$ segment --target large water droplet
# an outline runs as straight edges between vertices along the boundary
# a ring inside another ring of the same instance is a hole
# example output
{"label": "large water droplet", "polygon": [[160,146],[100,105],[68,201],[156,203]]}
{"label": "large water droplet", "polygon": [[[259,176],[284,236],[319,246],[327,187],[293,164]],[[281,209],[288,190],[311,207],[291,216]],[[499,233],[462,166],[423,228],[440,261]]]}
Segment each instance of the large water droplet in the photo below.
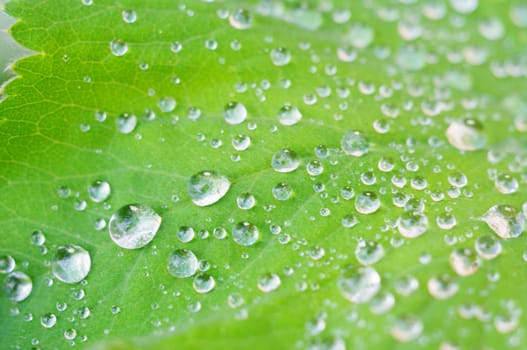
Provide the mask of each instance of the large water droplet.
{"label": "large water droplet", "polygon": [[478,256],[472,249],[468,248],[457,248],[452,251],[449,257],[449,263],[452,268],[458,275],[463,276],[467,276],[472,274],[476,272],[480,265],[480,261]]}
{"label": "large water droplet", "polygon": [[5,296],[12,301],[19,302],[25,300],[31,293],[33,284],[31,278],[23,272],[18,271],[14,271],[6,276],[3,282],[3,291]]}
{"label": "large water droplet", "polygon": [[124,113],[117,117],[116,121],[117,129],[120,133],[124,134],[128,134],[134,131],[135,128],[137,124],[137,118],[136,116],[132,114]]}
{"label": "large water droplet", "polygon": [[515,208],[509,205],[496,205],[492,207],[483,215],[482,219],[499,237],[506,239],[518,237],[524,230],[525,226],[525,218],[522,213]]}
{"label": "large water droplet", "polygon": [[105,201],[109,196],[111,192],[110,184],[106,181],[96,180],[88,187],[88,194],[91,200],[98,203],[101,202]]}
{"label": "large water droplet", "polygon": [[112,240],[121,247],[127,249],[137,249],[143,247],[153,240],[161,224],[162,219],[153,209],[146,205],[142,204],[130,204],[122,207],[114,213],[110,219],[109,225],[109,233]]}
{"label": "large water droplet", "polygon": [[370,267],[347,267],[344,271],[342,276],[338,279],[337,284],[343,296],[350,301],[356,303],[365,303],[371,300],[377,293],[380,289],[381,284],[381,280],[380,276],[374,268]]}
{"label": "large water droplet", "polygon": [[291,58],[291,54],[289,50],[283,47],[278,47],[280,48],[275,48],[271,50],[270,54],[271,60],[275,66],[282,66],[286,65],[290,62]]}
{"label": "large water droplet", "polygon": [[242,103],[234,101],[230,101],[226,106],[225,105],[223,114],[225,121],[229,124],[234,125],[242,123],[247,117],[247,112],[246,108]]}
{"label": "large water droplet", "polygon": [[285,104],[279,111],[277,117],[279,122],[283,125],[287,126],[291,126],[297,124],[302,118],[302,114],[298,108],[289,104]]}
{"label": "large water droplet", "polygon": [[344,153],[357,157],[365,155],[369,150],[369,142],[366,136],[362,132],[354,130],[355,131],[349,131],[345,133],[341,141],[341,147]]}
{"label": "large water droplet", "polygon": [[370,241],[360,241],[357,246],[355,250],[355,255],[358,261],[363,265],[371,265],[376,263],[381,260],[384,256],[384,250],[381,244],[375,241],[368,240]]}
{"label": "large water droplet", "polygon": [[366,191],[358,194],[355,200],[355,208],[359,213],[364,214],[371,214],[377,211],[380,207],[380,200],[375,192]]}
{"label": "large water droplet", "polygon": [[427,287],[429,292],[434,298],[439,299],[447,299],[451,297],[456,294],[459,288],[458,284],[455,282],[449,274],[444,274],[440,275],[434,276],[428,280]]}
{"label": "large water droplet", "polygon": [[186,278],[191,276],[195,274],[198,268],[199,264],[198,259],[192,251],[185,249],[180,249],[173,252],[169,255],[167,267],[168,272],[175,277],[180,278]]}
{"label": "large water droplet", "polygon": [[202,294],[207,293],[213,290],[215,286],[215,280],[213,277],[206,273],[199,273],[199,274],[195,276],[193,283],[193,287],[196,292]]}
{"label": "large water droplet", "polygon": [[241,9],[234,10],[233,12],[229,17],[229,22],[233,28],[235,28],[241,30],[245,30],[250,28],[253,20],[252,15],[248,10],[239,8]]}
{"label": "large water droplet", "polygon": [[273,273],[268,273],[261,275],[258,279],[258,283],[257,285],[259,289],[263,292],[268,293],[273,291],[277,289],[281,284],[281,280],[279,276]]}
{"label": "large water droplet", "polygon": [[189,195],[193,203],[199,206],[206,206],[211,205],[219,201],[228,192],[231,183],[227,177],[215,171],[202,171],[191,176],[188,186]]}
{"label": "large water droplet", "polygon": [[280,150],[274,154],[271,161],[271,165],[274,170],[278,172],[286,173],[294,171],[298,168],[300,164],[300,160],[296,152],[287,148],[285,148]]}
{"label": "large water droplet", "polygon": [[406,211],[397,219],[397,227],[402,236],[409,238],[414,238],[419,236],[426,232],[428,228],[428,218],[423,214],[419,212],[411,211]]}
{"label": "large water droplet", "polygon": [[110,43],[110,47],[111,53],[115,56],[122,56],[126,54],[128,50],[128,44],[122,40],[120,39],[115,39],[117,40],[112,40]]}
{"label": "large water droplet", "polygon": [[52,260],[52,272],[56,278],[65,283],[77,283],[83,280],[89,273],[91,266],[91,259],[89,253],[82,247],[75,245],[66,245],[58,248]]}
{"label": "large water droplet", "polygon": [[446,136],[450,144],[460,150],[465,151],[473,151],[481,149],[486,145],[486,139],[483,133],[483,126],[477,119],[465,119],[460,121],[458,120],[452,122],[446,130]]}
{"label": "large water droplet", "polygon": [[249,222],[245,221],[237,224],[233,227],[232,234],[233,240],[240,245],[245,246],[250,246],[254,244],[258,240],[259,236],[259,231],[257,227]]}
{"label": "large water droplet", "polygon": [[490,234],[485,235],[481,236],[476,240],[475,245],[475,249],[479,256],[484,259],[489,260],[496,258],[501,252],[502,248],[500,241]]}
{"label": "large water droplet", "polygon": [[412,315],[406,315],[396,319],[391,329],[391,335],[398,341],[403,342],[407,342],[411,341],[415,339],[422,333],[423,329],[422,323],[419,319]]}

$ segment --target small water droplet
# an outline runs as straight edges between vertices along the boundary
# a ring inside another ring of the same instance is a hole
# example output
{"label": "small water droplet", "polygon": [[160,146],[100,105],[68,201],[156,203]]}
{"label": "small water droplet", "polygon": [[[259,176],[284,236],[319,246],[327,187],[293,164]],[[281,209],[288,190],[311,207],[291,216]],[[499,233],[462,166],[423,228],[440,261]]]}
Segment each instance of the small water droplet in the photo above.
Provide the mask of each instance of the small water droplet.
{"label": "small water droplet", "polygon": [[367,191],[358,194],[355,200],[355,208],[359,213],[364,214],[371,214],[377,211],[380,207],[380,200],[375,192]]}
{"label": "small water droplet", "polygon": [[343,296],[348,300],[354,303],[365,303],[371,300],[378,292],[381,286],[381,280],[380,276],[374,268],[368,266],[364,267],[354,267],[348,266],[343,271],[343,275],[338,279],[337,284]]}
{"label": "small water droplet", "polygon": [[125,134],[129,134],[134,131],[137,124],[137,118],[136,116],[132,114],[124,113],[117,117],[116,121],[117,129],[120,133]]}
{"label": "small water droplet", "polygon": [[479,256],[484,259],[489,260],[496,258],[501,252],[502,248],[500,241],[490,234],[485,235],[481,236],[475,241],[475,249]]}
{"label": "small water droplet", "polygon": [[256,201],[255,196],[248,192],[246,192],[241,194],[237,197],[237,205],[240,209],[247,210],[248,210],[254,207],[256,203]]}
{"label": "small water droplet", "polygon": [[0,256],[0,273],[3,274],[11,273],[15,268],[16,267],[16,263],[13,257],[9,255],[2,255],[4,256]]}
{"label": "small water droplet", "polygon": [[125,55],[128,51],[128,44],[122,40],[120,39],[115,39],[110,42],[110,47],[111,53],[115,56],[121,56]]}
{"label": "small water droplet", "polygon": [[88,188],[88,194],[91,200],[97,203],[105,201],[109,196],[111,192],[110,184],[108,182],[100,180],[95,180]]}
{"label": "small water droplet", "polygon": [[486,145],[486,139],[483,133],[483,125],[478,120],[466,118],[468,119],[458,120],[452,122],[447,129],[446,136],[450,144],[456,148],[463,151],[473,151],[481,149]]}
{"label": "small water droplet", "polygon": [[291,187],[286,183],[285,182],[281,182],[276,185],[272,188],[272,193],[274,198],[281,201],[285,201],[291,198],[293,192]]}
{"label": "small water droplet", "polygon": [[52,313],[48,313],[42,316],[40,321],[42,326],[45,328],[50,328],[54,327],[57,321],[56,315]]}
{"label": "small water droplet", "polygon": [[370,240],[366,241],[360,241],[357,246],[355,250],[355,255],[359,263],[363,265],[372,265],[376,263],[381,260],[384,256],[384,250],[381,244],[375,241]]}
{"label": "small water droplet", "polygon": [[406,315],[396,319],[393,324],[391,328],[391,334],[396,341],[404,342],[408,342],[414,340],[421,335],[423,329],[423,325],[421,321],[416,317],[412,315]]}
{"label": "small water droplet", "polygon": [[354,130],[355,131],[349,131],[345,133],[341,141],[341,147],[344,153],[357,157],[360,157],[366,154],[369,150],[369,142],[365,135],[362,132]]}
{"label": "small water droplet", "polygon": [[397,219],[397,228],[401,235],[407,238],[414,238],[419,236],[426,232],[428,228],[428,218],[422,213],[414,211],[406,211]]}
{"label": "small water droplet", "polygon": [[300,160],[296,152],[288,148],[284,148],[275,153],[272,158],[271,163],[272,168],[277,172],[286,173],[295,171],[300,165]]}
{"label": "small water droplet", "polygon": [[134,23],[136,22],[137,18],[137,13],[133,10],[123,10],[121,14],[122,14],[122,18],[124,22],[129,24]]}
{"label": "small water droplet", "polygon": [[249,222],[244,221],[235,225],[232,230],[232,237],[234,241],[240,245],[245,246],[250,246],[256,243],[259,237],[259,231],[257,227]]}
{"label": "small water droplet", "polygon": [[193,287],[196,292],[202,294],[207,293],[213,290],[216,284],[215,280],[213,277],[206,273],[199,273],[199,274],[195,276],[193,283]]}
{"label": "small water droplet", "polygon": [[278,112],[277,116],[278,120],[282,125],[287,126],[291,126],[297,124],[302,118],[302,114],[298,108],[289,104],[285,104]]}
{"label": "small water droplet", "polygon": [[286,65],[290,62],[291,58],[291,54],[289,50],[283,47],[279,47],[271,50],[270,55],[272,63],[276,66],[282,66]]}
{"label": "small water droplet", "polygon": [[242,103],[234,101],[230,101],[232,102],[227,103],[224,109],[223,115],[225,120],[228,124],[235,125],[239,124],[246,120],[247,116],[247,109]]}
{"label": "small water droplet", "polygon": [[33,285],[32,281],[30,277],[24,273],[19,271],[15,271],[8,274],[5,278],[3,282],[3,291],[5,296],[9,299],[14,302],[19,302],[25,300],[31,293]]}
{"label": "small water droplet", "polygon": [[229,22],[232,27],[236,29],[243,30],[249,29],[252,25],[253,20],[251,12],[245,9],[240,8],[233,11],[231,15],[229,17]]}
{"label": "small water droplet", "polygon": [[281,280],[279,276],[274,273],[265,273],[258,278],[258,282],[257,285],[259,289],[263,292],[268,293],[273,291],[277,289],[281,284]]}
{"label": "small water droplet", "polygon": [[452,268],[458,275],[463,276],[467,276],[472,274],[476,272],[480,265],[480,261],[478,256],[472,249],[468,248],[457,248],[452,251],[449,257],[449,263]]}

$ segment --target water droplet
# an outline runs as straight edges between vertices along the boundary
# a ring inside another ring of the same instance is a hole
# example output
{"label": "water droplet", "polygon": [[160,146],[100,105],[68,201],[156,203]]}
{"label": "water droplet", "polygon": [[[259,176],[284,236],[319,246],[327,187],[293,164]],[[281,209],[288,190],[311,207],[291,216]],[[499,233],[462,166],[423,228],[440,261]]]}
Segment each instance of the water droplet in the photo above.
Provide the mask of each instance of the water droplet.
{"label": "water droplet", "polygon": [[42,316],[40,321],[42,326],[45,328],[50,328],[54,327],[57,321],[56,315],[52,313],[48,313]]}
{"label": "water droplet", "polygon": [[226,106],[225,105],[223,114],[225,121],[229,124],[234,125],[239,124],[246,120],[247,116],[247,109],[242,103],[234,101],[230,101]]}
{"label": "water droplet", "polygon": [[483,126],[477,119],[464,119],[460,121],[458,120],[452,122],[447,129],[446,136],[450,144],[456,148],[463,151],[473,151],[481,149],[486,145],[486,139],[483,133]]}
{"label": "water droplet", "polygon": [[496,258],[500,254],[502,250],[502,246],[499,240],[493,236],[489,234],[478,237],[475,243],[475,249],[479,256],[484,259],[489,260]]}
{"label": "water droplet", "polygon": [[195,236],[195,231],[192,227],[186,226],[181,226],[176,233],[177,237],[181,242],[185,243],[189,242],[193,240]]}
{"label": "water droplet", "polygon": [[117,40],[112,40],[110,43],[110,47],[111,53],[115,56],[122,56],[126,54],[128,50],[128,44],[122,40],[120,39],[115,39]]}
{"label": "water droplet", "polygon": [[477,9],[479,0],[450,0],[450,3],[453,9],[457,12],[463,14],[467,14],[473,12]]}
{"label": "water droplet", "polygon": [[271,50],[270,55],[272,63],[276,66],[282,66],[286,65],[290,62],[291,58],[291,54],[289,50],[283,47],[278,47],[280,48],[275,48]]}
{"label": "water droplet", "polygon": [[300,165],[300,160],[296,152],[288,148],[284,148],[275,153],[272,158],[271,163],[272,168],[277,172],[286,173],[295,171]]}
{"label": "water droplet", "polygon": [[254,207],[256,203],[256,199],[255,198],[251,193],[246,192],[241,194],[237,197],[237,204],[239,208],[244,210],[248,210]]}
{"label": "water droplet", "polygon": [[392,293],[386,292],[379,292],[370,302],[370,309],[372,313],[377,314],[383,314],[387,312],[392,309],[395,304],[395,298]]}
{"label": "water droplet", "polygon": [[472,274],[476,272],[480,265],[480,261],[477,254],[473,250],[469,248],[457,248],[452,251],[449,257],[449,263],[452,268],[458,275],[463,276],[467,276]]}
{"label": "water droplet", "polygon": [[434,298],[444,300],[442,299],[447,299],[451,297],[456,294],[459,288],[458,284],[455,282],[449,274],[441,274],[443,275],[432,276],[428,281],[427,286],[429,292]]}
{"label": "water droplet", "polygon": [[344,269],[343,275],[338,279],[337,284],[343,296],[350,301],[354,303],[365,303],[369,301],[377,294],[380,289],[381,284],[381,280],[380,276],[374,268],[370,267],[351,267],[349,266]]}
{"label": "water droplet", "polygon": [[73,340],[77,337],[77,333],[76,329],[72,328],[68,329],[67,328],[64,332],[64,338],[67,340]]}
{"label": "water droplet", "polygon": [[112,240],[119,246],[126,249],[137,249],[143,247],[153,240],[161,224],[162,219],[153,209],[146,205],[142,204],[130,204],[122,207],[111,216],[109,223],[109,233]]}
{"label": "water droplet", "polygon": [[91,200],[97,203],[105,201],[109,196],[111,192],[110,184],[108,182],[100,180],[95,180],[88,188],[88,193]]}
{"label": "water droplet", "polygon": [[306,170],[309,175],[313,176],[317,176],[323,173],[324,168],[322,164],[322,163],[317,160],[311,160],[306,166]]}
{"label": "water droplet", "polygon": [[498,191],[503,194],[511,194],[517,192],[519,187],[519,184],[515,177],[509,174],[504,173],[506,174],[501,174],[497,176],[495,182],[495,186]]}
{"label": "water droplet", "polygon": [[363,265],[372,265],[376,263],[381,260],[384,256],[384,250],[381,244],[375,241],[370,240],[366,241],[360,241],[357,246],[355,250],[355,255],[359,263]]}
{"label": "water droplet", "polygon": [[207,293],[213,290],[215,286],[215,279],[211,276],[206,273],[199,273],[199,274],[195,276],[193,283],[193,287],[195,291],[201,294]]}
{"label": "water droplet", "polygon": [[175,99],[171,97],[162,97],[158,102],[158,106],[161,111],[167,113],[172,112],[175,108],[177,104]]}
{"label": "water droplet", "polygon": [[91,259],[89,253],[82,247],[75,245],[69,245],[65,246],[62,246],[58,248],[52,260],[52,272],[56,278],[65,283],[77,283],[87,277],[91,267]]}
{"label": "water droplet", "polygon": [[455,217],[452,213],[448,212],[443,212],[436,217],[436,223],[438,227],[444,230],[449,230],[456,226],[457,222],[457,221]]}
{"label": "water droplet", "polygon": [[233,28],[241,30],[245,30],[250,28],[252,26],[252,22],[253,20],[251,12],[245,9],[240,8],[234,11],[233,12],[229,17],[229,22]]}
{"label": "water droplet", "polygon": [[173,252],[169,255],[167,267],[168,272],[175,277],[180,278],[186,278],[191,276],[195,274],[198,268],[199,264],[198,259],[192,251],[185,249],[180,249]]}
{"label": "water droplet", "polygon": [[374,33],[373,29],[360,23],[356,23],[350,28],[348,36],[350,43],[353,47],[360,49],[365,48],[371,44],[374,38]]}
{"label": "water droplet", "polygon": [[199,206],[208,206],[217,202],[226,195],[229,189],[231,184],[227,177],[215,171],[202,171],[191,176],[188,187],[189,196],[193,203]]}
{"label": "water droplet", "polygon": [[288,200],[292,195],[292,189],[287,183],[283,182],[276,184],[272,189],[272,193],[274,198],[278,200],[283,201]]}
{"label": "water droplet", "polygon": [[421,321],[413,315],[406,315],[396,319],[394,323],[391,328],[391,334],[396,341],[404,342],[408,342],[414,340],[419,337],[423,330],[423,326]]}
{"label": "water droplet", "polygon": [[366,154],[369,150],[369,142],[365,135],[362,132],[354,130],[355,131],[349,131],[345,133],[341,141],[341,147],[344,153],[357,157],[360,157]]}
{"label": "water droplet", "polygon": [[128,134],[134,131],[135,128],[137,124],[137,118],[136,116],[132,114],[124,113],[117,117],[116,121],[117,129],[120,133],[124,134]]}
{"label": "water droplet", "polygon": [[259,236],[259,231],[257,227],[249,222],[245,221],[237,224],[233,227],[232,234],[233,240],[240,245],[245,246],[250,246],[254,244],[258,240]]}
{"label": "water droplet", "polygon": [[289,104],[285,104],[278,112],[277,118],[280,123],[285,126],[291,126],[297,124],[302,118],[302,114],[298,108]]}
{"label": "water droplet", "polygon": [[523,232],[525,225],[525,218],[522,213],[515,208],[509,205],[496,205],[492,207],[483,215],[482,219],[499,237],[506,239],[518,237]]}
{"label": "water droplet", "polygon": [[125,23],[132,24],[130,23],[135,23],[137,19],[137,13],[133,10],[123,10],[122,13],[122,18]]}
{"label": "water droplet", "polygon": [[24,273],[19,271],[15,271],[8,274],[5,278],[3,282],[3,291],[5,296],[9,299],[14,302],[19,302],[25,300],[31,293],[33,285],[30,277]]}
{"label": "water droplet", "polygon": [[397,219],[397,227],[401,235],[407,238],[414,238],[419,236],[426,232],[428,228],[428,218],[423,214],[419,212],[411,211],[406,211]]}
{"label": "water droplet", "polygon": [[274,273],[265,273],[258,278],[258,282],[257,285],[259,289],[263,292],[268,293],[273,291],[277,289],[281,284],[281,280],[279,276]]}
{"label": "water droplet", "polygon": [[371,214],[377,211],[380,207],[380,200],[375,192],[366,191],[358,194],[355,200],[355,208],[359,213],[364,214]]}
{"label": "water droplet", "polygon": [[4,256],[0,256],[0,273],[3,274],[11,273],[15,268],[16,267],[16,263],[13,257],[9,255],[2,255]]}
{"label": "water droplet", "polygon": [[244,151],[249,148],[251,144],[251,140],[249,136],[244,134],[239,134],[232,138],[232,145],[235,150],[240,151]]}

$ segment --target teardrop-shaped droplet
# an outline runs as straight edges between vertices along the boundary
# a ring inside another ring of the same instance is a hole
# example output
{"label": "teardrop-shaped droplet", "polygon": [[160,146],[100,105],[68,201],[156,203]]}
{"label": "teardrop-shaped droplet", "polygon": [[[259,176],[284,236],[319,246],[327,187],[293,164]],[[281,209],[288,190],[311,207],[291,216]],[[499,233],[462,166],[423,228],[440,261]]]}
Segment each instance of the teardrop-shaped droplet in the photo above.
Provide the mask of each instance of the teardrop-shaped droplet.
{"label": "teardrop-shaped droplet", "polygon": [[509,205],[494,205],[483,215],[482,219],[496,234],[502,238],[507,239],[518,237],[524,230],[525,226],[525,218],[522,213],[515,208]]}
{"label": "teardrop-shaped droplet", "polygon": [[152,241],[159,229],[162,219],[153,209],[146,205],[142,204],[130,204],[122,207],[113,214],[108,225],[111,239],[119,246],[126,249],[137,249],[143,247]]}
{"label": "teardrop-shaped droplet", "polygon": [[195,174],[189,179],[188,188],[189,196],[193,203],[199,206],[208,206],[217,202],[227,194],[231,184],[227,177],[215,171],[202,171]]}

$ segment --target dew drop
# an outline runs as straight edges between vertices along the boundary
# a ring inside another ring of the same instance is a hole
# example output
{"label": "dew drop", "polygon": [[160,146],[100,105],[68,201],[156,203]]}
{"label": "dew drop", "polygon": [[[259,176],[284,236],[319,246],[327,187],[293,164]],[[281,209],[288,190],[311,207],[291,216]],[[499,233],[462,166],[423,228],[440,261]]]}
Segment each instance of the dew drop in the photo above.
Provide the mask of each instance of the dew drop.
{"label": "dew drop", "polygon": [[288,64],[290,62],[291,58],[291,54],[289,50],[283,47],[279,47],[271,50],[270,55],[271,60],[274,65],[277,66],[284,66]]}
{"label": "dew drop", "polygon": [[95,180],[88,188],[88,194],[91,200],[97,203],[105,201],[109,196],[111,192],[110,184],[108,182],[100,180]]}
{"label": "dew drop", "polygon": [[272,158],[271,163],[272,168],[277,172],[286,173],[295,171],[300,165],[300,160],[296,152],[288,148],[284,148],[275,153]]}
{"label": "dew drop", "polygon": [[202,171],[191,176],[188,185],[189,196],[193,203],[199,206],[208,206],[217,202],[227,194],[231,184],[227,177],[215,171]]}
{"label": "dew drop", "polygon": [[479,237],[475,242],[475,249],[480,257],[486,260],[490,260],[496,258],[500,254],[502,250],[502,246],[499,240],[493,236],[489,234]]}
{"label": "dew drop", "polygon": [[242,134],[238,134],[232,138],[232,145],[235,150],[240,151],[244,151],[248,149],[251,144],[251,139],[248,135]]}
{"label": "dew drop", "polygon": [[122,56],[126,54],[128,50],[128,44],[122,40],[120,39],[115,39],[117,40],[112,40],[110,43],[110,47],[111,53],[115,56]]}
{"label": "dew drop", "polygon": [[371,214],[377,211],[380,207],[380,200],[375,192],[367,191],[358,194],[355,199],[355,208],[359,213],[364,214]]}
{"label": "dew drop", "polygon": [[449,274],[441,274],[443,275],[432,276],[428,281],[427,286],[428,290],[432,297],[442,300],[447,299],[451,297],[456,294],[459,288],[458,284],[455,282]]}
{"label": "dew drop", "polygon": [[469,248],[457,248],[452,251],[449,257],[449,263],[452,268],[458,275],[463,276],[467,276],[475,273],[478,269],[480,265],[480,261],[477,254],[473,250]]}
{"label": "dew drop", "polygon": [[161,111],[167,113],[174,111],[175,107],[176,107],[177,103],[175,99],[171,97],[162,97],[158,102],[158,106]]}
{"label": "dew drop", "polygon": [[360,241],[357,246],[355,250],[355,255],[359,263],[363,265],[372,265],[380,261],[384,256],[384,250],[381,244],[375,241],[369,240],[367,241]]}
{"label": "dew drop", "polygon": [[426,232],[428,228],[428,218],[423,214],[418,212],[412,211],[406,211],[397,219],[397,228],[401,235],[407,238],[414,238],[419,236]]}
{"label": "dew drop", "polygon": [[482,219],[499,237],[506,239],[518,237],[524,230],[525,226],[525,218],[522,213],[515,208],[509,205],[496,205],[492,207],[483,215]]}
{"label": "dew drop", "polygon": [[109,233],[112,240],[119,246],[126,249],[137,249],[143,247],[152,241],[158,230],[161,224],[162,219],[153,209],[146,205],[142,204],[130,204],[122,207],[111,216],[109,223]]}
{"label": "dew drop", "polygon": [[129,134],[134,131],[137,124],[137,118],[136,116],[132,114],[124,113],[117,117],[116,121],[117,129],[120,133],[125,134]]}
{"label": "dew drop", "polygon": [[232,27],[236,29],[243,30],[249,29],[252,25],[253,18],[251,12],[245,9],[240,8],[232,12],[232,13],[229,17],[229,22]]}
{"label": "dew drop", "polygon": [[10,300],[14,302],[20,302],[26,299],[31,293],[33,285],[32,281],[30,277],[24,273],[19,271],[15,271],[8,274],[5,278],[3,282],[3,291],[5,296]]}
{"label": "dew drop", "polygon": [[44,315],[43,315],[40,320],[41,324],[44,328],[50,328],[54,327],[57,321],[56,315],[52,313],[48,313]]}
{"label": "dew drop", "polygon": [[199,264],[198,259],[192,251],[185,249],[178,249],[170,254],[168,260],[167,269],[169,273],[175,277],[180,278],[186,278],[191,276],[195,274],[198,268]]}
{"label": "dew drop", "polygon": [[258,278],[258,282],[257,285],[259,289],[263,292],[268,293],[273,291],[277,289],[281,284],[281,280],[279,276],[274,273],[265,273]]}
{"label": "dew drop", "polygon": [[298,108],[289,104],[285,104],[278,112],[277,116],[278,120],[282,125],[287,126],[291,126],[297,124],[302,118],[302,114]]}
{"label": "dew drop", "polygon": [[213,277],[206,273],[199,273],[199,274],[195,276],[193,283],[193,287],[196,292],[202,294],[207,293],[213,290],[216,284],[215,280]]}
{"label": "dew drop", "polygon": [[354,130],[355,131],[349,131],[345,133],[341,141],[341,147],[344,153],[357,157],[360,157],[366,154],[369,150],[369,142],[366,136],[362,132]]}
{"label": "dew drop", "polygon": [[369,301],[377,294],[380,289],[381,284],[381,280],[380,276],[374,268],[366,266],[367,267],[352,267],[348,266],[344,271],[342,276],[337,280],[337,285],[343,296],[348,300],[354,303],[365,303]]}
{"label": "dew drop", "polygon": [[246,120],[247,116],[247,109],[241,102],[231,101],[225,105],[223,115],[225,120],[228,124],[235,125],[239,124]]}
{"label": "dew drop", "polygon": [[291,198],[293,192],[291,187],[286,183],[285,182],[281,182],[276,185],[272,188],[272,193],[274,198],[281,201],[285,201]]}
{"label": "dew drop", "polygon": [[232,236],[234,241],[238,244],[242,246],[250,246],[256,243],[259,237],[259,231],[257,227],[249,222],[244,221],[235,225],[232,230]]}
{"label": "dew drop", "polygon": [[122,13],[122,18],[125,23],[132,24],[130,23],[135,23],[137,19],[137,13],[133,10],[123,10]]}
{"label": "dew drop", "polygon": [[396,319],[393,324],[391,328],[391,334],[393,338],[400,342],[408,342],[414,340],[419,337],[423,330],[423,326],[421,321],[413,315],[406,315]]}
{"label": "dew drop", "polygon": [[189,242],[193,240],[195,236],[195,231],[192,227],[186,226],[181,226],[176,233],[177,238],[182,242],[185,243]]}
{"label": "dew drop", "polygon": [[77,245],[60,246],[53,257],[51,266],[53,274],[56,278],[65,283],[77,283],[86,278],[91,268],[91,259],[89,253],[83,248]]}
{"label": "dew drop", "polygon": [[9,255],[2,255],[4,256],[0,256],[0,273],[3,274],[11,273],[15,268],[16,267],[16,263],[13,257]]}
{"label": "dew drop", "polygon": [[456,148],[463,151],[473,151],[482,149],[486,143],[486,139],[483,133],[483,126],[477,119],[464,119],[460,121],[458,120],[452,122],[446,130],[446,136],[450,144]]}
{"label": "dew drop", "polygon": [[237,198],[237,207],[243,210],[247,210],[251,209],[255,206],[256,202],[255,196],[248,192],[247,192],[240,194]]}

